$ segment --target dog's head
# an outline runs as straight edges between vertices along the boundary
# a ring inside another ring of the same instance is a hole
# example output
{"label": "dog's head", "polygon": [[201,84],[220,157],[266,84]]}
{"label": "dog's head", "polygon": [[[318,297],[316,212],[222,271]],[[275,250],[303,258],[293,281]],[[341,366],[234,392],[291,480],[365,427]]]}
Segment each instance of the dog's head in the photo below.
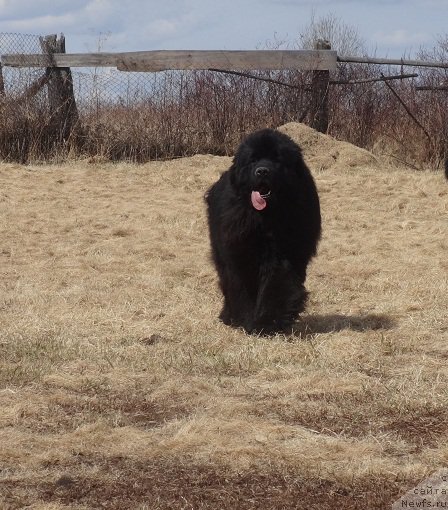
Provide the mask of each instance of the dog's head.
{"label": "dog's head", "polygon": [[238,195],[255,209],[259,211],[268,208],[278,200],[280,195],[284,197],[284,190],[294,182],[303,164],[300,148],[286,134],[270,129],[263,129],[248,136],[241,144],[236,152],[230,172],[232,185]]}

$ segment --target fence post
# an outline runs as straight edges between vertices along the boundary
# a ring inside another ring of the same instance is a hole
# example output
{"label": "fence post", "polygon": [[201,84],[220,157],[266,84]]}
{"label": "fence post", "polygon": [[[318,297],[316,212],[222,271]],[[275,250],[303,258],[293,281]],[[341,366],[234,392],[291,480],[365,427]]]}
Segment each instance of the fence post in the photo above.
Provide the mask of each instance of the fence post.
{"label": "fence post", "polygon": [[[311,90],[312,88],[311,111],[311,127],[323,133],[326,133],[328,129],[329,115],[328,100],[329,84],[330,74],[328,70],[315,70],[313,72]],[[331,48],[329,41],[323,40],[318,40],[315,45],[315,50],[330,50]]]}
{"label": "fence post", "polygon": [[[79,119],[74,93],[72,76],[70,68],[47,67],[46,74],[49,80],[48,85],[48,94],[49,106],[52,120],[51,124],[57,135],[59,140],[67,141],[78,123]],[[53,53],[65,53],[65,38],[62,33],[59,40],[56,35],[51,35],[40,38],[40,43],[44,54],[48,55],[50,63],[53,62]]]}

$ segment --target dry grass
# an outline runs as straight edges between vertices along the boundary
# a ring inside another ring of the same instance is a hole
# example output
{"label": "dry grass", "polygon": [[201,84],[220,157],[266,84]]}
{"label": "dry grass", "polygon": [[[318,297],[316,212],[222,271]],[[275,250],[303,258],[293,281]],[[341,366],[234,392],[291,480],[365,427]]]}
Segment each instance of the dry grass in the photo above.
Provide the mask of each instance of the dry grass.
{"label": "dry grass", "polygon": [[205,156],[142,165],[74,163],[63,167],[0,165],[0,445],[0,507],[44,509],[181,509],[386,508],[401,494],[448,461],[448,327],[446,311],[448,307],[448,186],[440,174],[392,168],[356,148],[335,142],[296,124],[284,128],[304,145],[320,191],[324,220],[324,237],[307,279],[312,301],[293,335],[259,339],[223,326],[216,319],[221,302],[210,260],[202,195],[210,183],[228,166],[230,158]]}

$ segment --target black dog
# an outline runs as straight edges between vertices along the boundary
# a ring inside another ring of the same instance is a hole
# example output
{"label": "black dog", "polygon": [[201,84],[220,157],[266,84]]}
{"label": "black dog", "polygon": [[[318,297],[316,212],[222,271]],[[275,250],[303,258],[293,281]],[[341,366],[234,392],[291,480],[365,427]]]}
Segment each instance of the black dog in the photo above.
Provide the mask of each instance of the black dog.
{"label": "black dog", "polygon": [[304,285],[308,263],[315,254],[321,231],[321,220],[319,200],[315,184],[310,172],[303,160],[299,146],[285,134],[271,129],[263,129],[248,136],[239,147],[231,166],[209,190],[206,196],[209,229],[213,260],[218,272],[220,287],[224,296],[224,305],[219,317],[225,324],[243,328],[248,332],[269,334],[288,331],[299,313],[305,309],[307,294]]}

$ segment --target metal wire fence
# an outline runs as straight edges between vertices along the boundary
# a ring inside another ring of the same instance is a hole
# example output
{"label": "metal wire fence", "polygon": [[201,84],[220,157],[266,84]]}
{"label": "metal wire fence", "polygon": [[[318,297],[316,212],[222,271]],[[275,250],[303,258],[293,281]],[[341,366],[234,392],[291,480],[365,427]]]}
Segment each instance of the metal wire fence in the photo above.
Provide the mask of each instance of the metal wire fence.
{"label": "metal wire fence", "polygon": [[[141,161],[190,155],[198,153],[231,154],[243,135],[255,129],[268,126],[275,127],[290,121],[311,123],[310,98],[311,72],[287,70],[263,72],[250,71],[253,77],[210,71],[168,71],[153,73],[125,73],[106,68],[88,68],[72,72],[73,87],[77,111],[77,127],[68,138],[55,131],[54,114],[49,107],[49,94],[44,69],[2,67],[3,88],[0,83],[0,159],[22,161],[63,159],[69,156],[84,156]],[[428,70],[417,79],[402,80],[395,85],[396,90],[413,113],[425,125],[431,139],[431,144],[418,126],[414,125],[394,95],[383,83],[366,83],[329,87],[329,134],[369,149],[382,146],[406,159],[422,162],[440,160],[448,154],[448,94],[416,93],[416,85],[435,82],[446,75]],[[41,40],[37,35],[0,34],[0,54],[15,53],[42,53]],[[344,81],[399,73],[401,69],[355,64],[340,65],[331,78]]]}
{"label": "metal wire fence", "polygon": [[[42,72],[34,69],[26,68],[1,67],[2,75],[2,84],[0,87],[0,93],[2,93],[14,96],[31,85]],[[4,54],[23,53],[42,53],[39,40],[39,36],[35,35],[31,35],[10,33],[0,33],[0,55]]]}
{"label": "metal wire fence", "polygon": [[[226,154],[233,150],[243,134],[260,127],[275,126],[293,120],[303,120],[307,113],[306,73],[287,71],[253,73],[256,77],[284,82],[286,85],[209,71],[168,71],[153,73],[125,73],[106,68],[92,68],[72,71],[73,87],[79,119],[79,128],[73,137],[61,144],[61,137],[50,128],[52,112],[48,108],[47,90],[40,81],[46,70],[4,67],[2,71],[4,86],[2,108],[9,120],[0,131],[0,158],[27,160],[62,155],[68,151],[116,159],[128,159],[143,161],[153,158],[169,158],[203,152]],[[13,34],[0,34],[0,53],[42,53],[39,36]]]}

